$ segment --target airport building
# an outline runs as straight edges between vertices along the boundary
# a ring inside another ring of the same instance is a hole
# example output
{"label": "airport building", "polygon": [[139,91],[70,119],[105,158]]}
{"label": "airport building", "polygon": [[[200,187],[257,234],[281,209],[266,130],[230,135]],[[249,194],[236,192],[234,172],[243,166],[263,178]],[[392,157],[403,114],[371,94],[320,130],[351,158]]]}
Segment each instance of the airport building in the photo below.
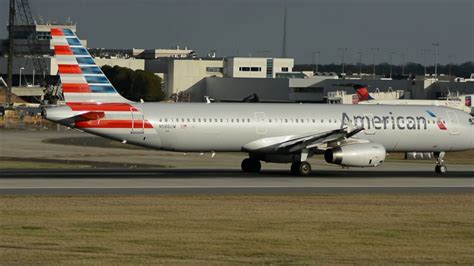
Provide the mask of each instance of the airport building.
{"label": "airport building", "polygon": [[264,79],[260,82],[265,84],[266,80],[275,78],[281,73],[291,73],[294,65],[294,60],[291,58],[261,58],[239,57],[230,57],[228,58],[194,58],[180,59],[174,58],[166,60],[157,60],[153,62],[146,62],[145,70],[155,73],[161,73],[164,77],[165,89],[168,95],[184,92],[193,87],[200,84],[205,78],[226,78],[237,79],[241,78]]}
{"label": "airport building", "polygon": [[[460,80],[440,75],[439,77],[418,77],[408,80],[394,80],[368,75],[339,77],[337,73],[316,73],[294,72],[294,58],[250,57],[228,57],[216,58],[214,54],[199,58],[192,49],[176,47],[169,49],[124,49],[88,48],[91,54],[99,66],[108,65],[125,67],[135,70],[146,70],[163,78],[163,88],[168,96],[185,95],[175,100],[201,102],[205,100],[205,96],[224,101],[238,101],[256,93],[260,100],[282,102],[340,103],[344,101],[342,96],[355,93],[348,83],[360,83],[368,86],[369,91],[397,91],[406,99],[435,99],[446,97],[449,93],[474,94],[474,79]],[[39,87],[37,92],[32,91],[40,78],[58,81],[57,74],[58,69],[50,44],[50,28],[55,27],[64,27],[76,32],[76,25],[47,25],[16,26],[14,40],[16,55],[13,66],[14,84],[31,87],[22,91],[18,88],[13,89],[21,96],[31,94],[43,94],[43,89]],[[6,76],[7,48],[8,40],[2,40],[0,48],[0,75]],[[31,55],[33,52],[44,65],[43,71],[37,71]],[[33,50],[29,40],[34,35],[38,44]],[[81,40],[82,44],[87,48],[88,40]]]}

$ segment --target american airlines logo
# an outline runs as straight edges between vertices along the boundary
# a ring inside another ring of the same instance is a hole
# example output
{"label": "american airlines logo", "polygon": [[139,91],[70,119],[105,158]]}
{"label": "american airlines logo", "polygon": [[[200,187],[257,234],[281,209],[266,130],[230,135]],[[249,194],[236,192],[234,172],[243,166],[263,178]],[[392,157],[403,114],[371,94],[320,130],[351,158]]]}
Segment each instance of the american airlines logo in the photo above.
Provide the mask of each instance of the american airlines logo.
{"label": "american airlines logo", "polygon": [[[428,123],[426,118],[422,116],[394,116],[392,112],[385,116],[381,116],[368,114],[362,115],[355,115],[351,118],[347,113],[343,112],[342,115],[342,125],[352,124],[359,127],[369,130],[373,129],[378,130],[396,129],[403,130],[427,130],[427,125]],[[447,130],[443,123],[444,128],[443,129],[438,122],[438,126],[443,130]],[[431,115],[430,112],[426,111]]]}
{"label": "american airlines logo", "polygon": [[432,117],[437,119],[436,123],[439,128],[439,129],[443,130],[447,130],[447,128],[445,124],[444,120],[438,117],[432,112],[428,110],[425,111]]}

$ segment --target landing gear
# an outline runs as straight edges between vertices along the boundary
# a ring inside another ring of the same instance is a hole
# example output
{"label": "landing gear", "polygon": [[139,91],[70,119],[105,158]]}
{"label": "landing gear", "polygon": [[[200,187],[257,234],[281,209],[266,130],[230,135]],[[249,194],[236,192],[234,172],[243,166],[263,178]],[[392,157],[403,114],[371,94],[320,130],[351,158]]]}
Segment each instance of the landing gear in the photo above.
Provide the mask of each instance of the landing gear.
{"label": "landing gear", "polygon": [[291,168],[291,173],[295,175],[306,176],[308,176],[311,172],[311,166],[308,162],[304,161],[302,162],[296,161],[292,163]]}
{"label": "landing gear", "polygon": [[247,158],[243,160],[241,164],[241,168],[243,172],[253,173],[257,173],[260,172],[261,168],[261,164],[259,160],[252,158]]}
{"label": "landing gear", "polygon": [[436,165],[435,168],[435,172],[438,174],[443,174],[447,172],[447,169],[446,165]]}
{"label": "landing gear", "polygon": [[443,157],[444,159],[445,152],[435,152],[434,154],[437,161],[436,164],[435,168],[435,172],[438,174],[443,174],[447,172],[447,168],[445,164],[444,166],[444,162]]}

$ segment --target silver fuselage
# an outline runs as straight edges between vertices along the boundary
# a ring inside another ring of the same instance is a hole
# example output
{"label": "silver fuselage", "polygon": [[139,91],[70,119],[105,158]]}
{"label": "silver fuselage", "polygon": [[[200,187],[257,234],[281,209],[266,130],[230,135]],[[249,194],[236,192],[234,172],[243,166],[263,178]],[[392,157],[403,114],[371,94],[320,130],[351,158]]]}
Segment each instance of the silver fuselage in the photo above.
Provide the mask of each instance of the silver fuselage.
{"label": "silver fuselage", "polygon": [[[357,105],[295,104],[219,103],[179,103],[175,104],[155,103],[132,103],[138,112],[106,113],[104,119],[131,119],[137,121],[131,129],[115,129],[90,128],[82,130],[98,135],[146,147],[172,151],[200,151],[241,151],[243,146],[253,141],[270,137],[287,136],[294,136],[324,132],[340,128],[344,124],[350,124],[366,129],[353,137],[382,144],[389,151],[407,152],[412,151],[429,152],[469,150],[474,146],[474,134],[471,116],[461,111],[450,108],[429,106]],[[142,118],[150,123],[153,128],[143,128]],[[48,119],[58,121],[52,113]]]}

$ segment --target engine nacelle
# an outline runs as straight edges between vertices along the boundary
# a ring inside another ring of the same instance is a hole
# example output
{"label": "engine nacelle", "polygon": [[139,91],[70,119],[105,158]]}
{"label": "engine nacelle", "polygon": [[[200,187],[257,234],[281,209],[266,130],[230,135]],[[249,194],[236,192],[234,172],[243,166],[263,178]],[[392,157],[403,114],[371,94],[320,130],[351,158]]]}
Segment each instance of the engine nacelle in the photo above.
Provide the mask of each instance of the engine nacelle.
{"label": "engine nacelle", "polygon": [[325,159],[327,163],[336,164],[344,166],[359,167],[375,167],[381,164],[385,160],[386,156],[386,150],[384,146],[380,144],[376,143],[359,143],[357,144],[351,144],[332,148],[325,151]]}

